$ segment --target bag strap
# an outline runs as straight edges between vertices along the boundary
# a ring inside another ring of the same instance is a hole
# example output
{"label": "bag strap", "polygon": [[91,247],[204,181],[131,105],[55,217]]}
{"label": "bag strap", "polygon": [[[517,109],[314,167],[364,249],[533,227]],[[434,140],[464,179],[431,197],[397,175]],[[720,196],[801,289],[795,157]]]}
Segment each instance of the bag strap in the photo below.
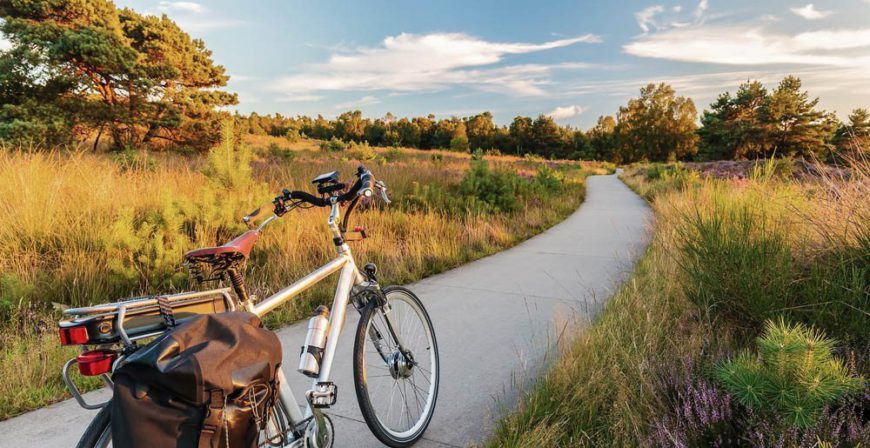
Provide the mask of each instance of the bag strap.
{"label": "bag strap", "polygon": [[158,296],[156,299],[158,306],[159,313],[162,317],[165,325],[168,328],[174,328],[177,324],[174,314],[174,311],[169,302],[168,298],[165,296]]}
{"label": "bag strap", "polygon": [[200,433],[198,448],[220,448],[220,436],[223,424],[223,415],[225,403],[225,398],[222,390],[216,389],[209,391],[210,396],[206,411],[206,415]]}

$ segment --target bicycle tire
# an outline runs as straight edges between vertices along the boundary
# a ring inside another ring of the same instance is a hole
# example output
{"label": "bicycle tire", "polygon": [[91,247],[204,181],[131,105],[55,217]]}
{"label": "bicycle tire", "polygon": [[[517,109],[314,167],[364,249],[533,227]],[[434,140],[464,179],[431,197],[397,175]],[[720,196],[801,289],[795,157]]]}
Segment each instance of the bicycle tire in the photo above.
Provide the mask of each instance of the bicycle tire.
{"label": "bicycle tire", "polygon": [[111,405],[111,401],[104,406],[100,410],[88,426],[76,446],[78,448],[105,448],[111,440],[111,429],[110,425]]}
{"label": "bicycle tire", "polygon": [[[366,373],[366,344],[369,332],[369,325],[378,308],[377,300],[371,300],[362,311],[355,338],[353,371],[355,388],[361,412],[367,425],[377,439],[389,447],[396,448],[410,447],[422,437],[429,425],[434,414],[440,379],[440,363],[435,335],[431,320],[422,303],[416,295],[408,289],[397,286],[390,286],[383,289],[387,302],[392,304],[391,296],[397,298],[399,294],[410,304],[424,325],[431,351],[430,356],[431,364],[429,388],[431,397],[431,405],[424,406],[415,425],[405,432],[398,434],[385,426],[372,403],[369,387],[369,381],[372,376]],[[422,369],[416,367],[422,374],[426,374]],[[417,386],[412,383],[412,388]]]}

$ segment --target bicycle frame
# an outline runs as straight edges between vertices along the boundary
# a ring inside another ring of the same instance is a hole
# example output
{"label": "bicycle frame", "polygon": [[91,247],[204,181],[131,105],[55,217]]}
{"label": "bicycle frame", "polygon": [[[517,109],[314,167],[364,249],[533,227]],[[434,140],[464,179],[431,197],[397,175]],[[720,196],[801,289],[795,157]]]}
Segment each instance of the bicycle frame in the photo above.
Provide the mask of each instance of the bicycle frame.
{"label": "bicycle frame", "polygon": [[[300,447],[304,445],[305,434],[297,438],[293,435],[296,429],[308,420],[314,419],[318,427],[317,436],[322,438],[325,430],[323,415],[318,406],[313,406],[312,396],[318,396],[317,384],[328,384],[337,344],[344,326],[347,309],[355,287],[364,288],[377,285],[376,281],[371,281],[358,270],[350,249],[345,241],[339,225],[340,213],[339,204],[336,198],[331,198],[331,204],[328,225],[338,252],[337,257],[300,279],[259,302],[241,296],[231,297],[227,287],[209,291],[178,294],[164,297],[180,300],[211,294],[220,294],[225,300],[227,311],[243,309],[261,318],[338,271],[339,277],[329,318],[329,327],[318,376],[305,396],[309,402],[304,416],[281,367],[276,374],[279,384],[279,399],[289,421],[287,428],[293,430],[287,436],[285,447]],[[158,335],[161,331],[130,337],[124,328],[124,317],[129,307],[140,307],[155,304],[156,299],[145,299],[132,304],[123,302],[66,310],[65,315],[80,316],[98,313],[116,314],[122,340],[126,346],[136,340]],[[88,404],[69,378],[68,369],[77,361],[74,357],[62,369],[63,377],[71,393],[81,406],[87,409],[99,409],[108,403]],[[273,214],[259,225],[258,231],[278,217]],[[102,378],[108,386],[113,387],[109,374],[102,374]],[[112,371],[122,359],[118,358],[112,367]]]}
{"label": "bicycle frame", "polygon": [[[281,290],[255,304],[250,300],[246,305],[246,309],[257,316],[262,317],[307,290],[334,273],[340,272],[329,319],[329,328],[318,377],[313,381],[311,389],[306,396],[315,391],[318,383],[328,383],[337,343],[344,325],[347,310],[353,287],[366,283],[366,279],[358,270],[349,247],[343,238],[339,226],[340,213],[338,202],[332,201],[328,223],[333,238],[338,252],[338,256],[326,264]],[[283,371],[279,368],[278,379],[280,385],[279,398],[288,415],[290,427],[294,428],[307,419],[315,417],[319,426],[323,423],[318,411],[312,405],[309,401],[305,416],[300,413],[298,404]],[[275,218],[274,214],[259,226],[260,230]],[[291,446],[298,441],[292,441]]]}

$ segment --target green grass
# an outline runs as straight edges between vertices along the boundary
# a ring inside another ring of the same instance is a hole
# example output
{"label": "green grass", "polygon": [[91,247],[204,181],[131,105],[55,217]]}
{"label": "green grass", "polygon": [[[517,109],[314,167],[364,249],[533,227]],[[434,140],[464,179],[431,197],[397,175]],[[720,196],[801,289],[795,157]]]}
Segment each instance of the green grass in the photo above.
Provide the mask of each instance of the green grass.
{"label": "green grass", "polygon": [[[239,218],[272,198],[282,188],[311,190],[310,180],[320,173],[337,169],[348,179],[362,158],[377,177],[387,182],[394,202],[390,207],[375,207],[355,214],[355,223],[367,226],[370,239],[352,245],[358,262],[376,262],[386,283],[407,283],[512,246],[562,220],[582,202],[587,174],[608,169],[600,166],[573,162],[541,162],[501,156],[484,157],[491,170],[511,178],[510,188],[501,192],[517,202],[510,211],[492,207],[488,190],[462,190],[472,164],[470,154],[371,147],[321,151],[317,142],[256,137],[241,143],[227,139],[207,156],[129,151],[113,155],[84,152],[43,152],[13,148],[0,149],[0,188],[0,313],[0,409],[0,420],[67,397],[59,372],[62,365],[76,350],[59,348],[56,333],[59,307],[92,304],[148,293],[195,289],[181,263],[182,253],[193,248],[223,243],[245,230]],[[248,261],[248,289],[258,297],[265,297],[332,258],[334,249],[327,233],[323,209],[296,210],[268,228]],[[273,327],[297,320],[332,298],[331,282],[326,282],[269,316],[267,323]],[[555,189],[551,177],[537,179],[545,164],[559,176]],[[85,388],[95,387],[96,381],[83,381]]]}
{"label": "green grass", "polygon": [[[764,444],[799,445],[805,435],[823,443],[854,445],[870,438],[870,423],[862,420],[860,396],[824,402],[826,411],[796,420],[783,412],[753,414],[731,399],[713,372],[720,361],[755,346],[754,341],[768,319],[781,319],[813,328],[813,334],[835,336],[837,363],[845,359],[849,379],[869,373],[867,333],[870,308],[868,227],[870,223],[867,166],[855,165],[851,181],[828,179],[798,183],[760,172],[752,180],[734,181],[706,179],[678,167],[639,167],[627,170],[623,178],[630,187],[652,201],[657,224],[650,245],[630,280],[613,296],[593,326],[563,346],[560,360],[523,396],[518,409],[501,419],[488,447],[586,446],[655,446],[684,443],[690,446],[706,446],[715,441],[729,440],[748,445],[760,443],[756,435],[764,435]],[[850,425],[858,435],[854,438],[839,429]]]}

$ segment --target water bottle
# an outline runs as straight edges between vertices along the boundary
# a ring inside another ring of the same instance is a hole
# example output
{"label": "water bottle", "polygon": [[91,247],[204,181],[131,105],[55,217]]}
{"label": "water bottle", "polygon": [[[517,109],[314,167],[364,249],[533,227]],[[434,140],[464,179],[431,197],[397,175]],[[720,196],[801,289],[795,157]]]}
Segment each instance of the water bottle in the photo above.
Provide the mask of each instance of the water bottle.
{"label": "water bottle", "polygon": [[302,349],[298,371],[303,374],[310,377],[317,377],[319,373],[326,341],[329,324],[328,318],[329,314],[329,310],[324,306],[319,306],[315,311],[314,316],[309,320],[308,327],[308,332],[306,337],[305,344]]}

